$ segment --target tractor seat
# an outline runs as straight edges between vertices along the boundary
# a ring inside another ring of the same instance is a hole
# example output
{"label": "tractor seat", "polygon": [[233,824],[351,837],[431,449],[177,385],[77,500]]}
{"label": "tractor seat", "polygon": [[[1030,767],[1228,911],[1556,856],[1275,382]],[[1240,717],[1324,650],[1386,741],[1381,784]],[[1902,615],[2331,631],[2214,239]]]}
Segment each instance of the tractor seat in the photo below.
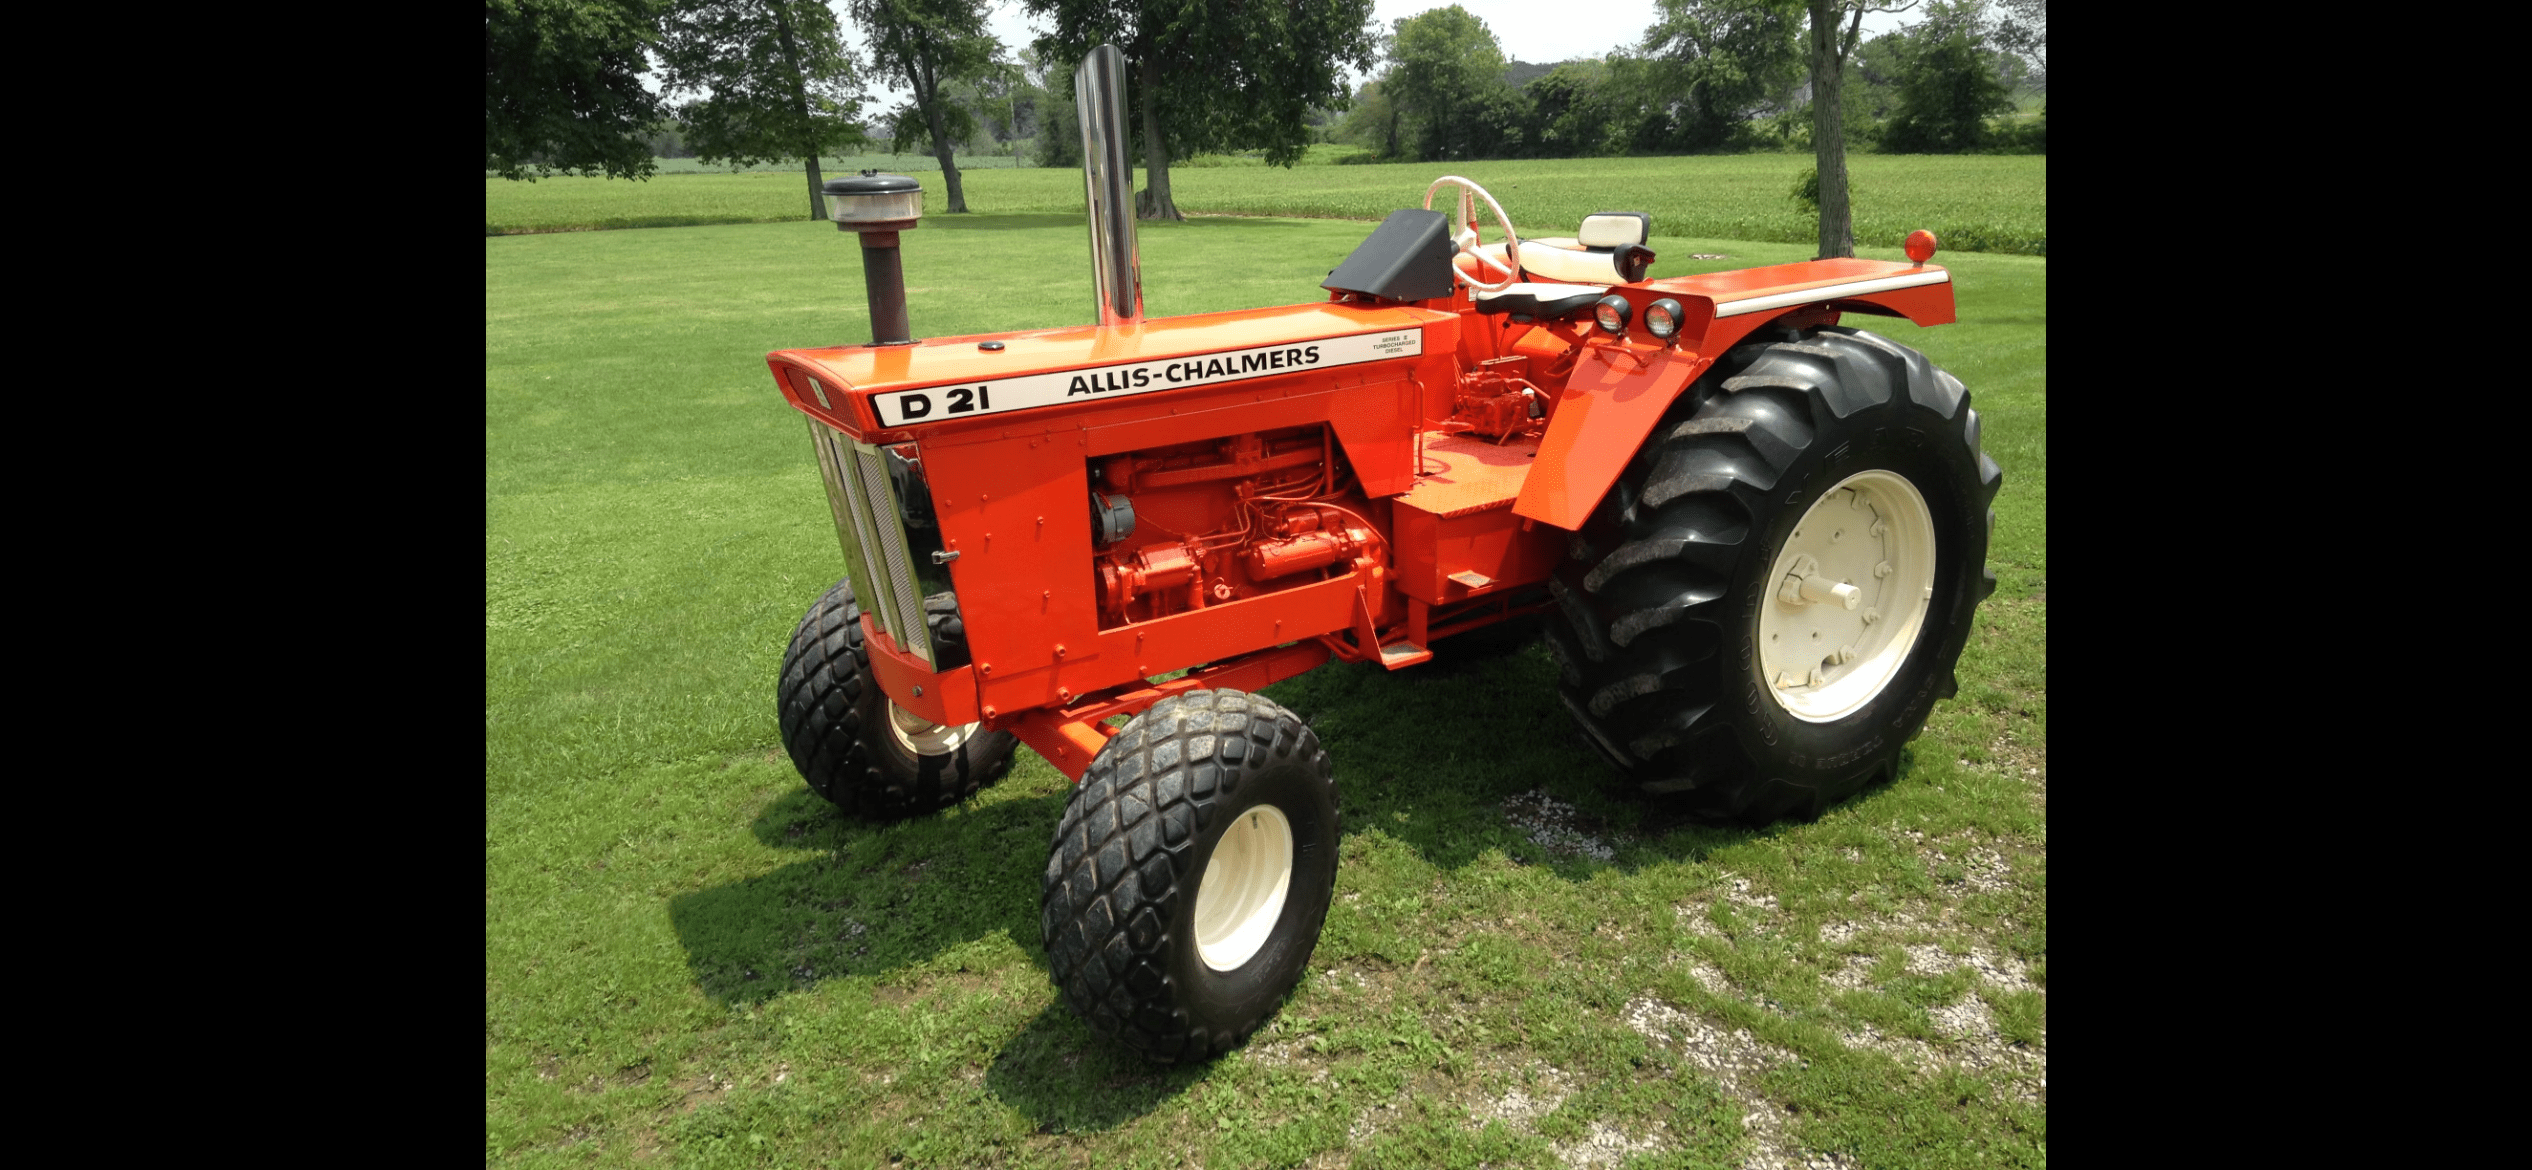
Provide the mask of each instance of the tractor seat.
{"label": "tractor seat", "polygon": [[[1614,284],[1640,282],[1656,255],[1644,244],[1649,235],[1650,214],[1640,212],[1601,212],[1584,217],[1574,238],[1547,238],[1522,240],[1520,260],[1524,275],[1557,282]],[[1499,243],[1478,249],[1500,270],[1504,266],[1505,246]],[[1475,267],[1473,261],[1457,257],[1464,271]]]}
{"label": "tractor seat", "polygon": [[1495,292],[1475,292],[1474,305],[1478,312],[1485,314],[1511,313],[1539,320],[1563,319],[1587,310],[1608,292],[1606,286],[1553,283],[1517,283]]}

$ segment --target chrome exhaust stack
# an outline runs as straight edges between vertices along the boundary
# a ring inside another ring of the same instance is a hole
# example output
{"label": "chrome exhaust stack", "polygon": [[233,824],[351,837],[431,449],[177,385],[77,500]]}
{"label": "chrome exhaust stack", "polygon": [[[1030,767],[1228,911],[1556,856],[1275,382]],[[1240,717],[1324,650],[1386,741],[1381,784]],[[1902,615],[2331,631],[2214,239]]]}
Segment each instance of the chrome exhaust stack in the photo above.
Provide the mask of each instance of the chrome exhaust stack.
{"label": "chrome exhaust stack", "polygon": [[1074,91],[1083,144],[1083,163],[1099,326],[1140,324],[1143,313],[1131,180],[1130,148],[1125,129],[1124,58],[1116,46],[1104,44],[1088,53],[1074,76]]}

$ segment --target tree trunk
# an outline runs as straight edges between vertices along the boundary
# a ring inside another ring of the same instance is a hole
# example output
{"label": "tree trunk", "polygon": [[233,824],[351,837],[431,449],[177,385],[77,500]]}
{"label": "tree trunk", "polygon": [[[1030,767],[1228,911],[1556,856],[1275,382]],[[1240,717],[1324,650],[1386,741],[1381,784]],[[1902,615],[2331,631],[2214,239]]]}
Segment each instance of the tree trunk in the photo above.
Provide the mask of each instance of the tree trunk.
{"label": "tree trunk", "polygon": [[810,208],[809,219],[816,220],[827,218],[823,197],[821,165],[818,156],[818,146],[799,53],[787,15],[779,4],[772,7],[780,45],[790,72],[796,108],[800,116],[802,132],[806,140],[803,150]]}
{"label": "tree trunk", "polygon": [[1137,197],[1137,218],[1183,221],[1184,217],[1174,205],[1168,175],[1169,151],[1159,112],[1157,50],[1148,43],[1138,65],[1142,97],[1146,162],[1146,187]]}
{"label": "tree trunk", "polygon": [[1842,66],[1837,18],[1845,5],[1839,0],[1808,0],[1810,33],[1810,62],[1816,170],[1819,190],[1818,258],[1853,257],[1854,249],[1843,131]]}
{"label": "tree trunk", "polygon": [[[939,96],[939,79],[937,73],[929,73],[929,83],[917,86],[916,95],[925,118],[935,157],[943,173],[948,199],[948,212],[962,215],[969,210],[964,201],[961,175],[954,162],[954,145],[947,138],[947,127]],[[925,79],[926,74],[909,71],[909,75],[919,81]]]}

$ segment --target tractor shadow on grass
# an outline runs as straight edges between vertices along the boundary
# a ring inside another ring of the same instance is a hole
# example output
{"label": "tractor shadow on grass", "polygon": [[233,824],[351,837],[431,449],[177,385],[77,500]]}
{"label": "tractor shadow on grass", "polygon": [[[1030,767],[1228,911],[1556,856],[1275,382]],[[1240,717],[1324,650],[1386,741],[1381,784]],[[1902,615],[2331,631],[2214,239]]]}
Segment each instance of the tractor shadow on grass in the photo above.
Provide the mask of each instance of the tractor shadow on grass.
{"label": "tractor shadow on grass", "polygon": [[[801,786],[768,802],[751,829],[767,845],[808,855],[767,874],[671,898],[669,914],[698,988],[722,1006],[753,1005],[839,977],[874,980],[870,1001],[838,1003],[838,1013],[863,1014],[879,1032],[945,1025],[977,1038],[1007,1037],[985,1060],[984,1087],[1047,1133],[1109,1130],[1143,1116],[1210,1076],[1210,1063],[1162,1067],[1092,1033],[1046,985],[1037,910],[1045,852],[1069,792],[1044,764],[1024,757],[1025,772],[950,812],[884,826],[854,822]],[[1435,662],[1396,673],[1368,664],[1331,664],[1267,692],[1311,722],[1336,765],[1346,837],[1380,833],[1446,873],[1481,864],[1538,866],[1576,883],[1612,867],[1624,872],[1698,858],[1779,829],[1701,826],[1609,791],[1607,770],[1554,699],[1555,668],[1538,642],[1501,638],[1438,648]],[[1034,1014],[1017,998],[1014,969],[1025,966]],[[1563,827],[1541,834],[1534,822],[1551,811]]]}
{"label": "tractor shadow on grass", "polygon": [[852,821],[803,785],[774,799],[751,826],[757,838],[773,847],[809,851],[810,857],[754,878],[673,897],[668,910],[698,988],[720,1005],[750,1005],[836,977],[887,974],[1005,934],[1043,965],[1036,941],[1039,870],[1065,795],[1060,792],[1021,796],[997,792],[945,813],[884,826]]}
{"label": "tractor shadow on grass", "polygon": [[1698,823],[1673,801],[1626,795],[1555,697],[1557,668],[1541,642],[1482,630],[1436,644],[1434,661],[1394,673],[1373,664],[1332,664],[1269,689],[1268,694],[1308,720],[1335,764],[1347,836],[1375,832],[1409,845],[1427,862],[1446,871],[1459,870],[1496,851],[1513,864],[1545,866],[1577,882],[1606,867],[1629,873],[1647,866],[1701,860],[1718,848],[1787,831],[1791,823],[1756,828]]}

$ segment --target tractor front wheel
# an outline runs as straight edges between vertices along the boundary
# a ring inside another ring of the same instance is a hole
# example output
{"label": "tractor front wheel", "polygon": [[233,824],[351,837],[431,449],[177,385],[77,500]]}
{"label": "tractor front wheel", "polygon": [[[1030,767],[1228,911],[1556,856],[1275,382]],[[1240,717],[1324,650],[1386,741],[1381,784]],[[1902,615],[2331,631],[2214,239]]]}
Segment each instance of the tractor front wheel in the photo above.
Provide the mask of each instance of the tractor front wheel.
{"label": "tractor front wheel", "polygon": [[1857,329],[1826,327],[1734,348],[1669,412],[1572,545],[1572,556],[1550,583],[1559,603],[1546,623],[1566,705],[1591,740],[1639,792],[1674,795],[1692,816],[1753,822],[1817,814],[1876,778],[1893,775],[1902,745],[1921,728],[1935,700],[1949,697],[1976,607],[1994,586],[1984,565],[2001,471],[1980,451],[1978,418],[1961,383],[1914,351]]}
{"label": "tractor front wheel", "polygon": [[1313,951],[1333,895],[1339,822],[1331,765],[1314,734],[1295,714],[1260,696],[1229,690],[1197,691],[1167,698],[1132,719],[1095,757],[1066,805],[1044,873],[1041,928],[1051,977],[1073,1008],[1092,1027],[1161,1062],[1205,1059],[1242,1043],[1298,982]]}
{"label": "tractor front wheel", "polygon": [[981,725],[949,726],[932,723],[890,701],[870,675],[857,602],[849,581],[839,581],[805,614],[790,643],[779,678],[777,697],[780,735],[794,763],[813,790],[848,813],[870,819],[895,819],[932,812],[955,804],[1001,778],[1011,767],[1018,740],[1010,733],[984,730]]}

